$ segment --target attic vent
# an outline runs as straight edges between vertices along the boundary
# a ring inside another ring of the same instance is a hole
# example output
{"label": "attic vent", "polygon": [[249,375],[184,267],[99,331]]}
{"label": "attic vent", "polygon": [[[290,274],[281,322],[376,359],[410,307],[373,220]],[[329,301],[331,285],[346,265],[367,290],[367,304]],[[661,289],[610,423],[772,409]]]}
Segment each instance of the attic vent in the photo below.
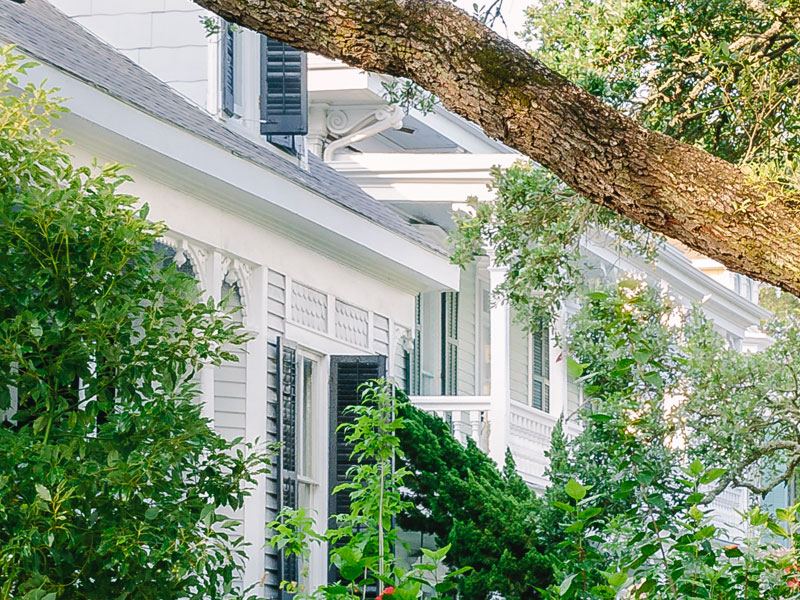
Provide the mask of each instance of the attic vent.
{"label": "attic vent", "polygon": [[308,131],[307,69],[305,52],[293,48],[282,43],[262,36],[261,49],[262,54],[261,67],[261,133],[265,135],[305,135]]}

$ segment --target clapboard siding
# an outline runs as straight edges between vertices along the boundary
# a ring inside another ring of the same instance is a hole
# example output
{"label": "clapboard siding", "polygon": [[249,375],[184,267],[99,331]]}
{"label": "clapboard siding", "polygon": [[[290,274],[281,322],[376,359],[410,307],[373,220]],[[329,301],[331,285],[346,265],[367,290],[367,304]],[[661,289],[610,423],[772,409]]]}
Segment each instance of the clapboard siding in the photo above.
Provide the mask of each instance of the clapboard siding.
{"label": "clapboard siding", "polygon": [[568,377],[567,394],[567,414],[570,415],[574,413],[579,408],[581,401],[581,391],[579,385],[572,377]]}
{"label": "clapboard siding", "polygon": [[[214,369],[214,422],[217,433],[229,441],[239,438],[244,440],[246,433],[246,402],[247,354],[245,349],[241,347],[228,348],[235,360],[223,361],[221,365]],[[236,522],[234,530],[236,537],[244,536],[244,508],[233,511],[227,510],[223,513],[230,519]],[[237,579],[234,584],[241,587],[242,581]]]}
{"label": "clapboard siding", "polygon": [[528,366],[528,335],[520,324],[512,319],[510,334],[510,355],[509,359],[510,373],[510,399],[526,404],[528,404],[528,387],[529,383]]}
{"label": "clapboard siding", "polygon": [[373,319],[374,326],[373,329],[373,348],[376,353],[388,357],[390,353],[390,322],[388,318],[382,315],[374,314]]}
{"label": "clapboard siding", "polygon": [[458,383],[457,387],[459,395],[474,395],[476,389],[475,374],[476,348],[477,344],[475,339],[476,305],[475,299],[476,291],[476,281],[475,264],[462,271],[460,282],[458,322]]}
{"label": "clapboard siding", "polygon": [[410,392],[409,387],[408,372],[409,356],[402,344],[398,341],[395,345],[394,363],[393,374],[394,380],[397,386],[406,393]]}
{"label": "clapboard siding", "polygon": [[231,349],[231,353],[236,357],[237,361],[225,361],[214,370],[214,419],[217,432],[226,439],[231,440],[239,437],[244,438],[245,434],[246,412],[246,378],[247,374],[246,363],[246,351],[242,348]]}
{"label": "clapboard siding", "polygon": [[[273,442],[278,441],[278,384],[277,339],[285,333],[286,299],[286,281],[284,275],[270,270],[268,276],[267,320],[268,328],[267,366],[267,431],[268,441]],[[266,599],[274,599],[279,597],[279,554],[272,546],[266,545],[265,550],[265,587],[264,591]],[[271,522],[276,518],[279,510],[279,490],[277,476],[277,463],[274,461],[266,482],[266,522]]]}

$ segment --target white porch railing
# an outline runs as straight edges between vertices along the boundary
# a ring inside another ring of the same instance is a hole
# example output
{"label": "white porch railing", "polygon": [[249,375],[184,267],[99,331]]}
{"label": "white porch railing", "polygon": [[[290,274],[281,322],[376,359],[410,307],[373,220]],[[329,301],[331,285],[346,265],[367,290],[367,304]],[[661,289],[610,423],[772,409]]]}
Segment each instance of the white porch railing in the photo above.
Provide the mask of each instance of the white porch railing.
{"label": "white porch railing", "polygon": [[473,439],[481,450],[488,451],[489,429],[489,418],[490,396],[413,396],[409,398],[413,405],[427,412],[437,415],[450,424],[451,432],[460,442],[465,443],[467,439]]}
{"label": "white porch railing", "polygon": [[712,517],[713,523],[724,528],[733,536],[741,535],[745,532],[746,526],[743,519],[742,514],[748,510],[748,505],[750,500],[748,491],[742,488],[731,488],[729,487],[716,497],[709,507],[713,510]]}

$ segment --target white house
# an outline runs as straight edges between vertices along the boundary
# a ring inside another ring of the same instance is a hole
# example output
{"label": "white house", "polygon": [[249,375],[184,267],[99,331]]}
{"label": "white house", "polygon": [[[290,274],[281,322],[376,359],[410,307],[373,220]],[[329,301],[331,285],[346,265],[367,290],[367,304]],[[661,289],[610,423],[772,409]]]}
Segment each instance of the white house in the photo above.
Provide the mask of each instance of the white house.
{"label": "white house", "polygon": [[[73,152],[80,162],[96,157],[134,165],[128,191],[150,204],[152,217],[167,222],[175,260],[196,277],[207,294],[219,298],[232,288],[242,301],[244,326],[255,335],[237,362],[202,371],[203,405],[220,433],[231,438],[282,440],[285,448],[271,477],[262,479],[238,517],[251,547],[243,581],[248,585],[264,578],[263,596],[278,597],[277,583],[297,567],[265,547],[265,524],[281,506],[308,506],[325,522],[330,511],[329,490],[344,475],[334,431],[342,405],[356,400],[356,383],[384,373],[409,392],[416,405],[444,416],[460,439],[472,437],[498,461],[510,447],[525,481],[541,491],[551,431],[559,416],[572,414],[580,402],[580,391],[570,380],[549,331],[526,334],[505,304],[491,302],[491,290],[502,282],[505,274],[485,257],[462,272],[449,263],[444,242],[455,209],[471,194],[490,201],[486,186],[492,165],[508,166],[520,156],[438,105],[431,113],[397,111],[384,100],[385,78],[300,52],[227,24],[210,36],[202,21],[211,16],[188,0],[27,0],[23,5],[0,0],[0,42],[10,42],[41,63],[27,78],[60,87],[72,112],[63,119],[64,135],[74,141]],[[655,265],[615,254],[600,237],[585,242],[587,257],[610,277],[621,270],[642,273],[687,303],[707,299],[704,308],[733,345],[759,346],[752,329],[768,314],[742,293],[702,272],[679,250],[666,246]],[[719,504],[724,517],[732,519],[747,498],[733,491]],[[311,585],[326,578],[325,552],[312,556]]]}
{"label": "white house", "polygon": [[[78,162],[89,163],[92,157],[134,165],[129,171],[135,181],[124,190],[150,204],[152,218],[165,221],[171,230],[164,241],[181,268],[196,277],[205,293],[218,298],[232,290],[243,306],[241,320],[254,337],[238,354],[240,360],[205,370],[200,374],[204,408],[224,437],[283,441],[285,450],[270,478],[261,478],[240,515],[241,531],[251,544],[243,582],[249,585],[265,578],[264,595],[273,597],[282,576],[292,577],[293,565],[265,547],[266,524],[281,506],[305,505],[316,509],[323,523],[327,518],[330,486],[337,484],[336,460],[328,460],[330,435],[341,407],[357,399],[356,386],[365,379],[404,373],[404,349],[414,324],[416,295],[424,291],[457,288],[459,275],[440,246],[428,240],[392,209],[375,200],[314,156],[302,157],[222,123],[43,0],[29,0],[24,4],[0,2],[0,43],[15,43],[20,51],[41,63],[20,84],[44,81],[60,89],[71,111],[60,123]],[[312,578],[319,582],[326,578],[325,554],[319,552],[311,566]],[[160,13],[187,18],[189,27],[199,26],[195,13]],[[121,31],[131,30],[129,19],[118,17]],[[129,6],[145,7],[146,2],[130,2]]]}

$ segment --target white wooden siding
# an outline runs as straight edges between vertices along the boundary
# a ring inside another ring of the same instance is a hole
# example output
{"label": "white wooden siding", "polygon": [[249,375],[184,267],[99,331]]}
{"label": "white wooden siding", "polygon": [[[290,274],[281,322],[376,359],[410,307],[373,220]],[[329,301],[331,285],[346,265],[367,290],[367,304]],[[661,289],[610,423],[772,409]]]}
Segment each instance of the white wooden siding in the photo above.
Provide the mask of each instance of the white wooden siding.
{"label": "white wooden siding", "polygon": [[378,354],[389,357],[390,353],[390,322],[388,318],[382,315],[374,314],[373,317],[373,350]]}

